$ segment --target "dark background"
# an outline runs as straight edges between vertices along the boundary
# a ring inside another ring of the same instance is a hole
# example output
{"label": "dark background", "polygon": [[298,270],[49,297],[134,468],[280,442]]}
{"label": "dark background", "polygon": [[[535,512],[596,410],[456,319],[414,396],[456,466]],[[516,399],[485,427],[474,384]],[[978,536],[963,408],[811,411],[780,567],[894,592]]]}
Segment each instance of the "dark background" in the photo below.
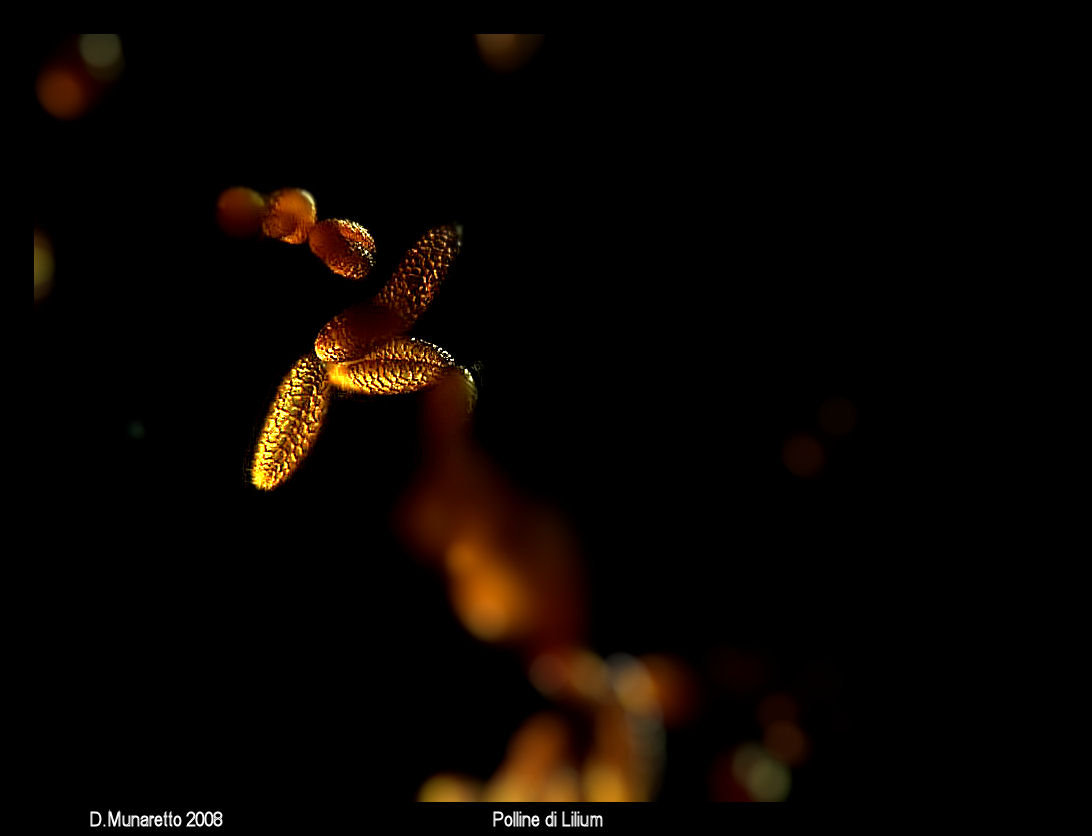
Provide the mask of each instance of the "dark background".
{"label": "dark background", "polygon": [[[388,517],[418,462],[415,399],[337,403],[310,460],[283,489],[261,496],[248,485],[249,452],[276,384],[329,317],[380,284],[405,249],[430,225],[455,219],[464,225],[464,248],[442,292],[413,332],[482,367],[476,439],[526,493],[561,510],[580,538],[591,583],[591,645],[602,653],[673,652],[692,664],[706,695],[699,723],[670,736],[662,799],[691,803],[708,798],[710,763],[729,746],[760,734],[753,708],[763,693],[786,689],[798,697],[814,753],[794,774],[791,800],[851,799],[870,763],[861,713],[888,642],[876,613],[893,592],[886,571],[900,543],[881,523],[889,504],[880,394],[891,372],[884,338],[914,269],[902,197],[915,175],[909,95],[893,73],[868,56],[763,43],[740,49],[674,35],[550,35],[524,70],[503,76],[482,66],[471,36],[354,33],[317,36],[122,34],[125,73],[91,113],[62,123],[32,105],[33,221],[52,238],[57,274],[51,296],[33,309],[31,368],[32,543],[57,592],[41,620],[56,685],[43,691],[68,742],[55,763],[97,810],[197,803],[254,811],[275,798],[347,809],[358,795],[410,801],[425,777],[443,770],[489,777],[520,721],[545,706],[510,653],[472,640],[451,614],[440,577],[404,553]],[[227,186],[309,189],[322,217],[346,217],[367,225],[379,243],[379,265],[364,289],[335,278],[302,246],[227,239],[215,225],[216,197]],[[819,432],[815,413],[829,395],[850,398],[861,417],[848,438],[827,440],[828,465],[818,479],[797,479],[781,463],[782,442],[794,431]],[[726,687],[717,667],[740,654],[757,661],[765,678],[749,692]],[[34,76],[64,37],[40,34],[32,46]]]}

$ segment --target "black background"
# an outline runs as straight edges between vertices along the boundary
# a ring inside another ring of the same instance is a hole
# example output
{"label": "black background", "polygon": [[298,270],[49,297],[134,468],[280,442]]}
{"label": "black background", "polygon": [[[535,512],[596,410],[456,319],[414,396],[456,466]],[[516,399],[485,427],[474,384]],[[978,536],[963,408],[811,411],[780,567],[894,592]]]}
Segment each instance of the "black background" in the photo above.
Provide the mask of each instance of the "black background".
{"label": "black background", "polygon": [[[788,49],[776,39],[740,46],[670,34],[549,35],[526,69],[502,76],[481,65],[472,37],[345,31],[332,35],[122,34],[126,71],[100,104],[80,121],[59,122],[32,105],[34,225],[51,235],[57,264],[54,292],[34,309],[31,353],[32,543],[56,593],[39,617],[54,685],[42,690],[66,742],[53,763],[94,810],[204,805],[252,818],[273,804],[347,810],[361,797],[408,802],[428,775],[449,770],[489,777],[519,722],[544,705],[509,652],[473,641],[450,613],[441,578],[402,550],[388,516],[417,465],[417,411],[413,397],[337,403],[312,457],[283,489],[261,496],[246,482],[250,449],[276,384],[329,317],[377,286],[421,231],[450,219],[464,224],[464,247],[448,282],[413,332],[482,367],[476,439],[527,494],[560,509],[580,538],[591,585],[591,645],[602,653],[670,652],[689,660],[707,692],[701,722],[670,737],[662,799],[689,803],[707,799],[710,762],[726,747],[757,735],[753,694],[720,693],[711,663],[729,647],[762,660],[766,689],[797,693],[814,754],[794,775],[793,800],[851,798],[860,780],[866,687],[886,654],[886,623],[875,616],[894,592],[886,569],[900,552],[899,533],[884,528],[891,449],[881,446],[888,331],[916,265],[905,237],[914,101],[891,68],[860,52]],[[216,197],[227,186],[309,189],[322,217],[346,217],[367,225],[379,243],[379,265],[364,288],[335,279],[304,247],[225,238],[215,224]],[[846,396],[859,408],[859,427],[846,439],[828,439],[829,464],[820,479],[798,480],[781,463],[781,445],[792,431],[819,433],[815,412],[830,395]],[[43,34],[33,43],[34,75],[64,37]]]}

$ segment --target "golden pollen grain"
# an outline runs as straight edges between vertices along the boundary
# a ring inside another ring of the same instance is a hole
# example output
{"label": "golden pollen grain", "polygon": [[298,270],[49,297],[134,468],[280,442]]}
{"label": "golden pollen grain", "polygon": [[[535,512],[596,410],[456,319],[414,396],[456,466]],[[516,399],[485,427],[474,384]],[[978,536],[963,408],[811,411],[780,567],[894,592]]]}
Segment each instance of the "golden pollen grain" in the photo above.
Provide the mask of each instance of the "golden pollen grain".
{"label": "golden pollen grain", "polygon": [[455,365],[453,357],[443,348],[412,337],[395,337],[370,350],[365,356],[350,363],[334,364],[329,367],[329,379],[338,388],[358,393],[372,395],[416,392],[429,387],[440,381]]}
{"label": "golden pollen grain", "polygon": [[374,265],[375,261],[376,246],[370,232],[361,225],[352,221],[336,219],[326,219],[313,226],[308,240],[312,252],[326,264],[333,273],[352,279],[358,280],[366,277]]}
{"label": "golden pollen grain", "polygon": [[327,363],[341,363],[362,358],[376,345],[401,332],[401,324],[396,314],[387,308],[369,302],[354,306],[337,315],[325,325],[316,337],[315,352],[318,357]]}
{"label": "golden pollen grain", "polygon": [[458,227],[451,225],[433,228],[424,234],[405,255],[390,279],[375,297],[375,303],[389,308],[398,314],[405,329],[409,328],[428,307],[446,276],[459,251],[461,241]]}
{"label": "golden pollen grain", "polygon": [[276,191],[269,196],[268,211],[262,223],[262,231],[265,236],[291,244],[301,244],[306,242],[316,222],[316,206],[313,196],[307,191],[295,187]]}
{"label": "golden pollen grain", "polygon": [[299,467],[310,451],[320,431],[328,409],[332,394],[327,377],[325,364],[310,352],[298,361],[281,382],[268,413],[256,447],[252,468],[252,482],[258,489],[271,490],[287,480]]}
{"label": "golden pollen grain", "polygon": [[262,227],[262,222],[267,210],[266,198],[255,190],[244,187],[232,187],[223,191],[217,200],[217,224],[224,233],[233,237],[245,238],[257,236]]}

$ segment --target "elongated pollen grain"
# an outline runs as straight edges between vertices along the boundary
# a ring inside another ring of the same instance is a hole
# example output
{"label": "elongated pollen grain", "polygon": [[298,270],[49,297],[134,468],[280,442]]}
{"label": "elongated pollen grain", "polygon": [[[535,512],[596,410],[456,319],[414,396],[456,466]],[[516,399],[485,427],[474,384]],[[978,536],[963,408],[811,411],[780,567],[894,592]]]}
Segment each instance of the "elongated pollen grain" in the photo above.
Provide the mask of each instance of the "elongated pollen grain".
{"label": "elongated pollen grain", "polygon": [[431,303],[438,289],[446,277],[460,249],[461,236],[458,228],[452,224],[429,229],[406,253],[390,279],[373,299],[374,303],[391,309],[399,315],[404,330],[408,330]]}
{"label": "elongated pollen grain", "polygon": [[256,446],[252,468],[252,482],[258,489],[271,490],[282,484],[297,470],[311,450],[320,431],[329,407],[332,391],[326,374],[326,364],[310,352],[297,362],[282,381],[272,402]]}
{"label": "elongated pollen grain", "polygon": [[329,365],[329,379],[338,388],[357,393],[372,395],[416,392],[436,384],[455,366],[454,358],[441,347],[411,337],[396,337],[371,349],[368,354],[349,363]]}

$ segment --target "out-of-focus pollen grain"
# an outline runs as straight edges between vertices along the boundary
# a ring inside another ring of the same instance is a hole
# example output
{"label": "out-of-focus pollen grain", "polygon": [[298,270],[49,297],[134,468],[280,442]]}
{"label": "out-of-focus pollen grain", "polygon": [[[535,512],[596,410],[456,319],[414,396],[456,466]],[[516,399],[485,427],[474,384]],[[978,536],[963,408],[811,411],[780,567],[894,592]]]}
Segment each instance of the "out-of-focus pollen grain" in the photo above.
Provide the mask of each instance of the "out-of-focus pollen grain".
{"label": "out-of-focus pollen grain", "polygon": [[347,363],[329,365],[329,379],[338,388],[353,392],[370,395],[411,393],[430,387],[446,376],[455,366],[454,358],[443,348],[415,338],[399,336],[373,347],[364,356]]}
{"label": "out-of-focus pollen grain", "polygon": [[330,403],[332,392],[327,376],[325,363],[310,352],[298,361],[281,382],[268,413],[255,450],[252,468],[252,482],[259,489],[272,490],[286,481],[300,466],[310,451],[320,431]]}
{"label": "out-of-focus pollen grain", "polygon": [[429,229],[407,252],[389,280],[375,297],[374,302],[394,310],[400,317],[404,329],[408,329],[427,308],[444,280],[460,248],[461,238],[458,228],[452,224]]}
{"label": "out-of-focus pollen grain", "polygon": [[262,222],[262,231],[265,236],[291,244],[301,244],[307,241],[316,221],[316,206],[313,196],[307,191],[296,188],[287,188],[273,192],[268,198],[268,210]]}
{"label": "out-of-focus pollen grain", "polygon": [[217,224],[224,233],[233,237],[245,238],[257,236],[262,228],[263,220],[268,209],[266,197],[252,189],[238,186],[226,189],[220,195],[217,202]]}
{"label": "out-of-focus pollen grain", "polygon": [[334,219],[327,219],[316,224],[310,232],[309,243],[312,252],[326,264],[330,270],[339,275],[355,280],[364,279],[375,265],[376,246],[371,234],[365,227],[353,221]]}

